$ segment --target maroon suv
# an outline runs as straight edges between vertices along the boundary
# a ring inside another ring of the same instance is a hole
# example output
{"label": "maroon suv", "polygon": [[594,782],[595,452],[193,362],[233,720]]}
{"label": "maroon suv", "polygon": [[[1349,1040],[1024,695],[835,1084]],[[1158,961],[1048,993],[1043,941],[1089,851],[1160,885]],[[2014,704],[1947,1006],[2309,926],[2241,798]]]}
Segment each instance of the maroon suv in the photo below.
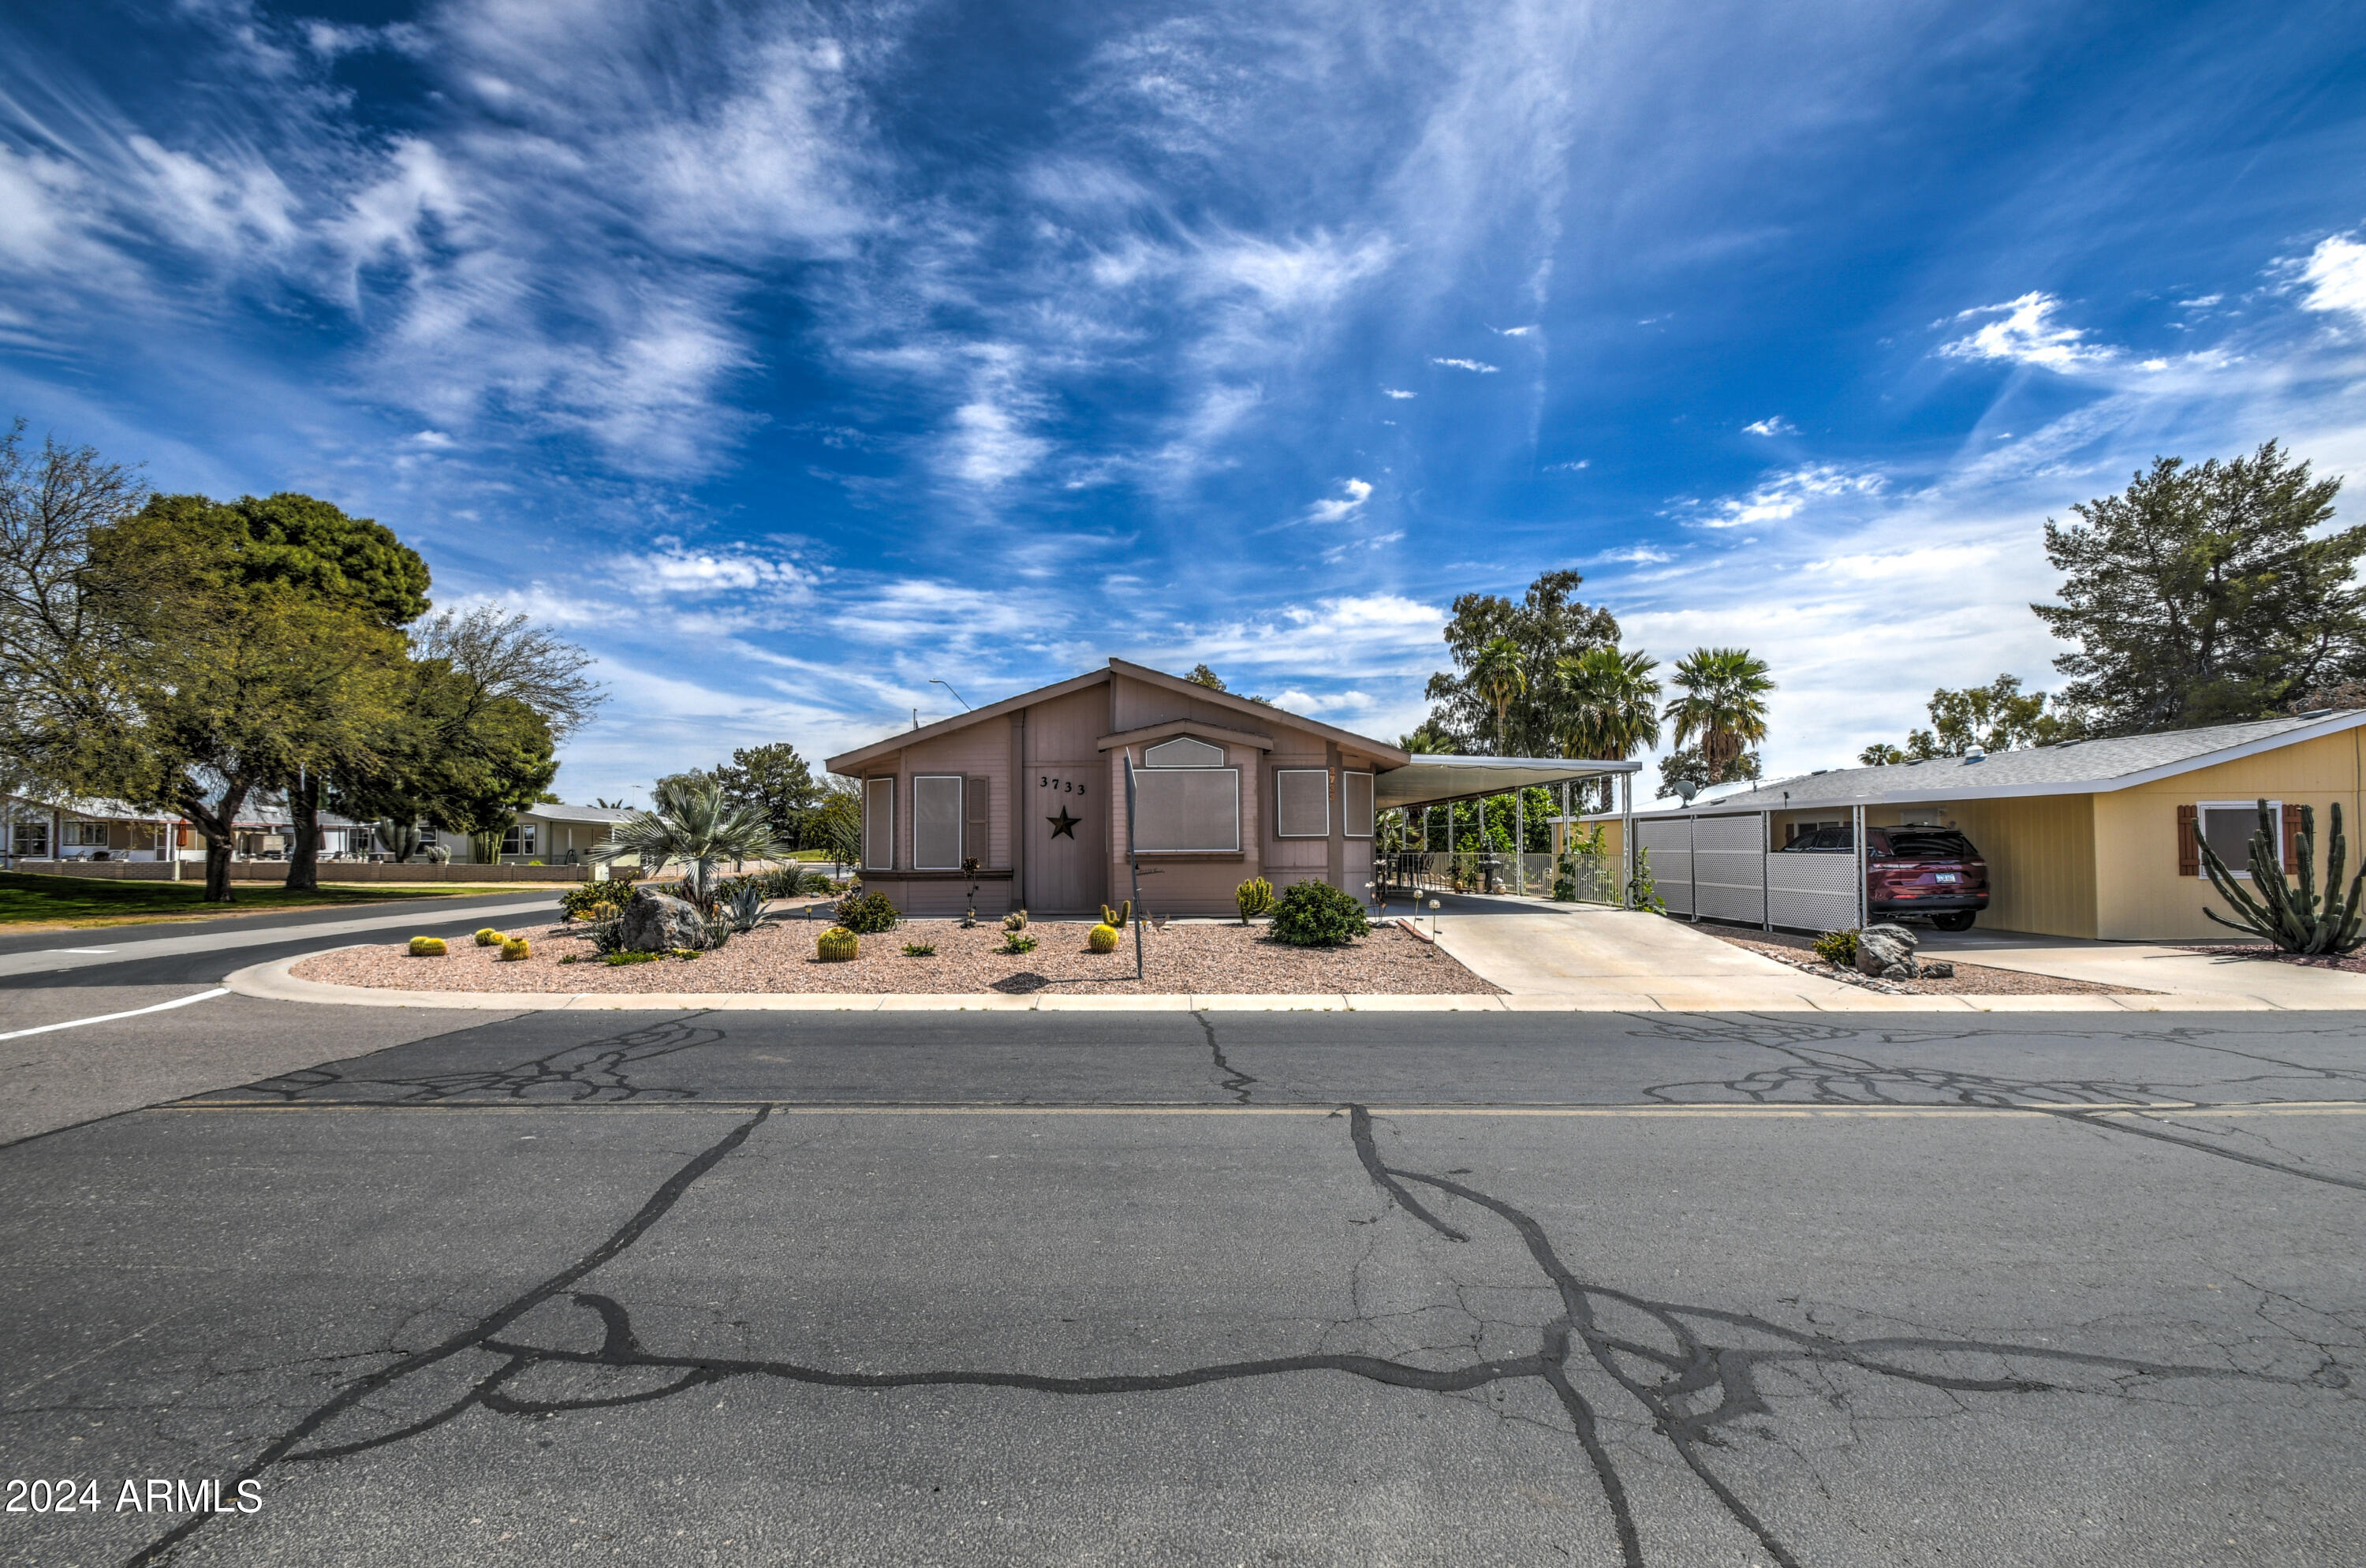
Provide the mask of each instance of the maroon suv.
{"label": "maroon suv", "polygon": [[[1866,886],[1868,908],[1876,917],[1923,916],[1941,931],[1958,931],[1970,929],[1979,912],[1988,907],[1990,895],[1987,868],[1972,843],[1958,829],[1932,827],[1868,828]],[[1804,831],[1784,849],[1790,852],[1850,852],[1854,848],[1850,828],[1833,824]]]}

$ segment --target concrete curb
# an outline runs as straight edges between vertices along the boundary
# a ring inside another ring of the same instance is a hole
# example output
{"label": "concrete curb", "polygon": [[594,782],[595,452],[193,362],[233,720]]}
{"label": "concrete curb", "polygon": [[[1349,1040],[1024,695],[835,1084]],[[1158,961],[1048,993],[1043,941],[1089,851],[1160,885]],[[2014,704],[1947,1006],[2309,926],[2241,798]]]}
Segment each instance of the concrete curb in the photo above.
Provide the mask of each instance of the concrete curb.
{"label": "concrete curb", "polygon": [[1770,1006],[1765,996],[1721,996],[1714,987],[1673,987],[1662,992],[1615,992],[1533,995],[1162,994],[1097,997],[1062,993],[1046,995],[845,993],[495,993],[412,990],[341,986],[295,977],[291,968],[317,952],[250,966],[229,975],[221,984],[235,994],[265,999],[333,1005],[505,1012],[552,1010],[965,1011],[1148,1012],[1173,1011],[1540,1012],[1765,1011],[1878,1012],[2067,1012],[2285,1010],[2259,998],[2228,995],[2121,995],[1952,997],[1896,997],[1850,989],[1845,1000],[1812,1000],[1805,997]]}

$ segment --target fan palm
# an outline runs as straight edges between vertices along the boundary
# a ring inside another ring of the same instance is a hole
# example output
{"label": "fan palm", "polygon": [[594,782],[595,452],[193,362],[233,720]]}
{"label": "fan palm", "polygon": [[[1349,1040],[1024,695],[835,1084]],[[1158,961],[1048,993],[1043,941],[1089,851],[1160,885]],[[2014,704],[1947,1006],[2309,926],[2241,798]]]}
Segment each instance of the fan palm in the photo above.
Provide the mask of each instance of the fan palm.
{"label": "fan palm", "polygon": [[1697,649],[1676,663],[1673,682],[1684,694],[1668,705],[1664,716],[1675,725],[1675,743],[1680,747],[1697,737],[1710,784],[1720,783],[1726,768],[1752,743],[1763,740],[1767,733],[1764,694],[1776,689],[1766,662],[1740,649]]}
{"label": "fan palm", "polygon": [[1495,716],[1495,739],[1498,754],[1505,754],[1507,714],[1510,704],[1527,691],[1527,679],[1519,645],[1509,636],[1500,636],[1485,644],[1473,661],[1470,673],[1471,686],[1493,706]]}
{"label": "fan palm", "polygon": [[1574,758],[1623,760],[1657,742],[1662,732],[1658,705],[1662,685],[1652,673],[1658,662],[1641,651],[1628,653],[1604,644],[1561,659],[1557,667],[1560,698],[1559,729],[1564,755]]}
{"label": "fan palm", "polygon": [[671,861],[684,862],[694,901],[704,907],[711,900],[710,885],[714,870],[720,863],[777,857],[788,853],[757,804],[729,801],[715,779],[693,774],[661,779],[654,788],[652,808],[630,813],[614,828],[612,838],[597,852],[597,858],[611,863],[629,855],[637,857],[645,872],[652,872]]}

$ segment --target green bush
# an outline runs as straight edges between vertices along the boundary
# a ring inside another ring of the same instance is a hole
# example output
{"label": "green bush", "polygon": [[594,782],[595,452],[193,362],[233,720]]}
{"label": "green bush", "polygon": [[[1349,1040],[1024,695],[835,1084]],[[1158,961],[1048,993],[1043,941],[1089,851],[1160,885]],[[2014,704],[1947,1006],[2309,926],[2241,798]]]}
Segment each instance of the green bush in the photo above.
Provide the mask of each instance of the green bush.
{"label": "green bush", "polygon": [[662,954],[653,952],[630,950],[611,951],[602,955],[602,961],[609,965],[619,966],[657,961]]}
{"label": "green bush", "polygon": [[858,935],[876,934],[891,931],[897,924],[900,918],[894,905],[884,894],[864,893],[841,900],[838,907],[836,922],[839,927]]}
{"label": "green bush", "polygon": [[1271,911],[1275,902],[1274,891],[1270,882],[1260,876],[1238,885],[1235,897],[1243,923]]}
{"label": "green bush", "polygon": [[938,949],[934,943],[920,942],[908,942],[903,944],[902,951],[904,955],[911,957],[931,957],[937,954]]}
{"label": "green bush", "polygon": [[817,957],[824,962],[842,962],[853,960],[859,955],[859,940],[857,932],[840,926],[833,926],[821,933],[817,940]]}
{"label": "green bush", "polygon": [[1013,931],[1008,935],[1000,952],[1011,954],[1025,954],[1033,952],[1038,947],[1038,939],[1022,931]]}
{"label": "green bush", "polygon": [[1301,946],[1335,946],[1366,935],[1369,927],[1361,903],[1350,894],[1329,884],[1312,880],[1292,885],[1281,894],[1274,908],[1271,934],[1282,942]]}
{"label": "green bush", "polygon": [[1854,968],[1858,948],[1858,930],[1852,928],[1826,932],[1814,939],[1813,951],[1826,962],[1843,968]]}
{"label": "green bush", "polygon": [[1110,953],[1117,950],[1120,941],[1120,932],[1116,926],[1104,922],[1093,927],[1088,934],[1088,944],[1090,951],[1096,953]]}
{"label": "green bush", "polygon": [[605,882],[587,882],[571,885],[561,893],[561,907],[565,917],[569,919],[595,918],[590,913],[598,906],[605,904],[620,909],[630,899],[631,879],[614,875]]}
{"label": "green bush", "polygon": [[445,956],[448,951],[444,939],[430,936],[415,936],[409,941],[409,953],[412,956]]}

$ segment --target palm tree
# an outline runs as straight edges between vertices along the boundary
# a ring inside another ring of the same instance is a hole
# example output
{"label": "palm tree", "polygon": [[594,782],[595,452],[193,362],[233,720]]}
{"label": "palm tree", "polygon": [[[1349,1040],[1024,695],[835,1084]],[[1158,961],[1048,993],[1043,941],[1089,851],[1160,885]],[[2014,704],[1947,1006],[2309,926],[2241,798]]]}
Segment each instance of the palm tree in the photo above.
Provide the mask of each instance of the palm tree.
{"label": "palm tree", "polygon": [[1495,741],[1498,754],[1505,754],[1506,715],[1511,702],[1527,692],[1527,681],[1519,645],[1509,636],[1499,636],[1482,647],[1472,664],[1470,674],[1471,686],[1493,706],[1496,720]]}
{"label": "palm tree", "polygon": [[1664,716],[1675,725],[1675,744],[1680,747],[1698,737],[1709,784],[1720,783],[1725,770],[1751,743],[1763,740],[1767,733],[1764,694],[1775,689],[1766,662],[1740,649],[1696,649],[1675,665],[1674,684],[1685,694],[1667,705]]}
{"label": "palm tree", "polygon": [[653,790],[652,809],[627,814],[596,854],[603,863],[636,855],[647,873],[676,860],[686,863],[693,900],[703,908],[711,902],[710,881],[714,868],[722,862],[779,857],[787,853],[758,805],[728,801],[715,778],[692,773],[659,780]]}
{"label": "palm tree", "polygon": [[1657,742],[1662,732],[1658,706],[1662,686],[1653,673],[1658,662],[1639,650],[1628,654],[1604,644],[1560,660],[1557,670],[1560,706],[1559,728],[1564,755],[1574,758],[1623,760]]}

